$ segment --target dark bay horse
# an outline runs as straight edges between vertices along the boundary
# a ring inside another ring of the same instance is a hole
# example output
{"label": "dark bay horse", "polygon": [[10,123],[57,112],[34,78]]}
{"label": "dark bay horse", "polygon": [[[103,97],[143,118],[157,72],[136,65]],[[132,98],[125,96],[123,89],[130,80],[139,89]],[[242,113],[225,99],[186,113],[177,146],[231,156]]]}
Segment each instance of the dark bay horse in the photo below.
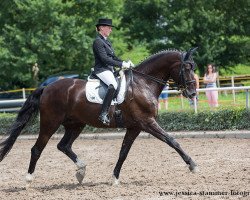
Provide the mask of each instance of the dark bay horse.
{"label": "dark bay horse", "polygon": [[[122,113],[123,123],[126,128],[126,133],[123,141],[118,160],[114,169],[113,174],[116,184],[118,182],[120,171],[123,164],[134,141],[142,130],[147,132],[166,143],[177,151],[192,172],[196,170],[196,163],[187,155],[174,138],[169,135],[160,127],[156,121],[158,110],[158,98],[163,89],[164,85],[171,76],[181,90],[183,95],[188,98],[193,98],[196,94],[196,87],[194,77],[194,63],[192,57],[192,53],[196,50],[192,49],[186,52],[182,52],[174,50],[163,51],[151,56],[136,67],[132,69],[125,71],[127,82],[127,90],[124,102],[118,106]],[[98,119],[101,108],[100,104],[91,103],[87,101],[85,93],[86,81],[77,79],[62,79],[44,88],[38,88],[29,96],[19,112],[15,121],[11,127],[7,137],[0,145],[0,160],[1,162],[11,149],[22,130],[34,116],[36,116],[40,110],[40,130],[38,138],[31,150],[31,157],[26,180],[30,184],[38,160],[43,150],[51,137],[62,124],[65,129],[65,133],[63,137],[57,145],[58,149],[68,156],[77,166],[78,170],[76,174],[78,181],[81,183],[84,177],[86,165],[78,157],[72,150],[72,144],[82,131],[86,124],[96,127],[106,127],[113,128],[118,127],[113,117],[109,126],[103,125]],[[110,110],[110,117],[116,107],[112,106]]]}

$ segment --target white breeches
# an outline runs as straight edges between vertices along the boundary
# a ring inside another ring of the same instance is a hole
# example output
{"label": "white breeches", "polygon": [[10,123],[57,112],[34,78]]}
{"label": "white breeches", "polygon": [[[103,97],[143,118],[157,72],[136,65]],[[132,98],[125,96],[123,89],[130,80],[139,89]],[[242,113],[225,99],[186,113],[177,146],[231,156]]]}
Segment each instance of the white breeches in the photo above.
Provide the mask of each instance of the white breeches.
{"label": "white breeches", "polygon": [[113,73],[111,71],[107,70],[107,71],[102,72],[95,75],[97,76],[108,86],[111,84],[114,86],[115,90],[117,89],[118,85],[115,78]]}

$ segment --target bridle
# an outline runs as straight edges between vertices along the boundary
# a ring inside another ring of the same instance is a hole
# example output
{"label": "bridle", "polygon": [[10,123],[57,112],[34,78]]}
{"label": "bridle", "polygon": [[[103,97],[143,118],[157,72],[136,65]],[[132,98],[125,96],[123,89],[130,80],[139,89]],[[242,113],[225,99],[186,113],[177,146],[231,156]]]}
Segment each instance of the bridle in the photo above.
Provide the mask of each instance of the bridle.
{"label": "bridle", "polygon": [[[185,70],[185,66],[188,64],[191,65],[191,70],[194,70],[195,64],[193,60],[186,60],[185,62],[185,53],[182,53],[181,56],[181,65],[179,75],[179,80],[177,84],[178,84],[177,88],[182,92],[184,92],[187,88],[188,85],[195,82],[195,80],[186,81],[184,74]],[[130,67],[128,70],[131,78],[131,82],[133,82],[133,72],[135,72],[139,74],[148,79],[153,80],[153,81],[165,86],[167,83],[167,81],[158,78],[147,74],[145,74],[134,69]]]}
{"label": "bridle", "polygon": [[186,80],[184,75],[185,69],[185,67],[187,64],[191,66],[191,70],[195,71],[194,70],[195,68],[195,64],[193,60],[185,60],[184,57],[185,59],[185,54],[181,54],[181,68],[179,73],[178,90],[181,90],[179,91],[184,92],[187,88],[188,85],[194,83],[195,81],[196,80],[192,80],[188,81]]}

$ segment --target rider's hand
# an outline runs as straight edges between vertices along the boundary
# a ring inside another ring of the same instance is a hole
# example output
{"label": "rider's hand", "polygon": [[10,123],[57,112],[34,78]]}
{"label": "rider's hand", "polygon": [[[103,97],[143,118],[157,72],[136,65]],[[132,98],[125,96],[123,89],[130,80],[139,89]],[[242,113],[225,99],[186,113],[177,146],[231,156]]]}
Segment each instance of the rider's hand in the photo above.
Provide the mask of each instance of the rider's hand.
{"label": "rider's hand", "polygon": [[135,66],[132,62],[131,60],[127,61],[129,62],[131,67],[134,67]]}
{"label": "rider's hand", "polygon": [[131,65],[129,61],[125,62],[127,61],[123,61],[122,64],[122,69],[128,69],[130,66]]}

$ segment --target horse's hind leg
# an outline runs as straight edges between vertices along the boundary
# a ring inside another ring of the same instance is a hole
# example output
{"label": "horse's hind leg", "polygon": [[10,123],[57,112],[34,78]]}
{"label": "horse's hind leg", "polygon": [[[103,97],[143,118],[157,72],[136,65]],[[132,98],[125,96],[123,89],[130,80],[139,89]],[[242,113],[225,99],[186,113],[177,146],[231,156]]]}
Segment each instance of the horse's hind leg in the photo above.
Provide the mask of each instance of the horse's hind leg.
{"label": "horse's hind leg", "polygon": [[79,135],[85,126],[86,125],[78,124],[71,124],[69,125],[64,125],[65,129],[65,133],[63,137],[59,143],[58,142],[57,148],[65,154],[76,164],[78,169],[76,175],[78,182],[81,183],[85,175],[86,165],[84,162],[79,159],[78,158],[76,154],[72,151],[72,145],[75,140]]}
{"label": "horse's hind leg", "polygon": [[[41,128],[38,139],[37,140],[34,146],[32,147],[31,152],[31,157],[29,166],[28,173],[26,177],[27,186],[26,186],[27,188],[32,181],[33,179],[33,177],[32,175],[35,170],[36,164],[41,155],[41,154],[43,150],[47,144],[49,140],[55,131],[58,129],[59,125],[57,126],[50,126],[47,124],[46,124],[47,126],[40,126]],[[50,127],[51,128],[48,128],[46,127]]]}
{"label": "horse's hind leg", "polygon": [[134,141],[139,134],[141,130],[137,129],[127,129],[122,145],[117,163],[113,172],[114,182],[115,185],[119,184],[119,176],[121,168],[125,160],[132,145]]}
{"label": "horse's hind leg", "polygon": [[195,172],[198,170],[197,166],[190,156],[188,156],[180,146],[178,142],[172,137],[165,132],[158,124],[155,120],[149,122],[145,125],[144,126],[145,128],[143,129],[147,132],[148,132],[157,138],[166,143],[177,151],[181,157],[182,157],[186,164],[190,165],[189,166],[190,171]]}

